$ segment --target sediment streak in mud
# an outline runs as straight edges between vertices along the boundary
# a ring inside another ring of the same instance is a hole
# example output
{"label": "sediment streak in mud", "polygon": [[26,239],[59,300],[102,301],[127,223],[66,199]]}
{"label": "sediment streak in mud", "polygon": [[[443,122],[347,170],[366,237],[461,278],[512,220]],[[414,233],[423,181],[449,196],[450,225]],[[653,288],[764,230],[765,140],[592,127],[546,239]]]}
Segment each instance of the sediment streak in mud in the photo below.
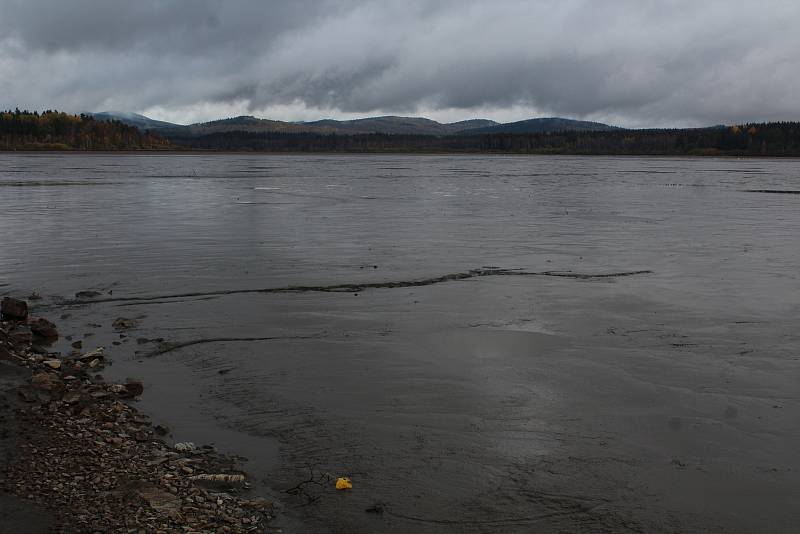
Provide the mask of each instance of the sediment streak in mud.
{"label": "sediment streak in mud", "polygon": [[481,268],[463,272],[446,274],[436,277],[415,280],[340,284],[311,286],[290,286],[267,288],[223,290],[204,292],[192,292],[141,297],[120,297],[84,300],[68,300],[61,303],[65,305],[82,305],[98,303],[125,302],[145,302],[179,298],[212,297],[241,294],[269,293],[318,292],[359,292],[368,289],[418,287],[433,285],[448,282],[490,276],[541,276],[558,277],[585,280],[623,277],[644,274],[652,274],[652,270],[643,270],[602,273],[577,273],[569,271],[540,271],[536,272],[511,269],[491,268]]}
{"label": "sediment streak in mud", "polygon": [[278,336],[256,337],[231,337],[205,338],[192,340],[181,342],[163,342],[159,348],[145,355],[147,357],[158,356],[176,350],[195,345],[208,343],[227,342],[256,341],[290,340],[307,339],[312,339],[319,338],[319,335],[310,335],[306,336]]}

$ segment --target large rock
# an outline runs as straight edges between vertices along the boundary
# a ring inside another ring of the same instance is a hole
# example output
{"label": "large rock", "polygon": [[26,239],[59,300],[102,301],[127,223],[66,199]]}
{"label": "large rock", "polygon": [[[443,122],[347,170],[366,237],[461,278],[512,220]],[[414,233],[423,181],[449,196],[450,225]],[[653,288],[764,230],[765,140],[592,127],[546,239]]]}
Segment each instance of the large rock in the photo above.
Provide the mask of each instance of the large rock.
{"label": "large rock", "polygon": [[27,319],[28,313],[28,307],[26,302],[21,300],[9,297],[4,297],[0,306],[0,312],[4,319],[13,320],[23,320]]}
{"label": "large rock", "polygon": [[138,495],[148,503],[150,507],[159,512],[170,514],[178,513],[182,503],[180,498],[151,484],[143,483],[138,490]]}
{"label": "large rock", "polygon": [[143,393],[143,385],[141,381],[128,379],[128,381],[124,384],[122,384],[123,389],[119,393],[120,396],[126,398],[131,398],[139,396]]}
{"label": "large rock", "polygon": [[104,347],[98,347],[98,348],[83,354],[77,356],[76,359],[80,361],[86,362],[90,362],[96,359],[101,360],[104,358]]}
{"label": "large rock", "polygon": [[53,339],[58,338],[58,333],[55,324],[44,318],[30,318],[28,323],[32,332],[37,335],[49,339]]}

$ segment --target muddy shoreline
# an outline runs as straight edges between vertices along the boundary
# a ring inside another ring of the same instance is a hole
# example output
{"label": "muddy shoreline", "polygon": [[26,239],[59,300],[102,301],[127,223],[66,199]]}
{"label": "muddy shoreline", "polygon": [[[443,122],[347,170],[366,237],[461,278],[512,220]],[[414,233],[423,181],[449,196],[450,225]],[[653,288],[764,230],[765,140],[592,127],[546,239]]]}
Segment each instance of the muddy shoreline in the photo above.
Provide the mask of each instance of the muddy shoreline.
{"label": "muddy shoreline", "polygon": [[251,494],[247,474],[240,469],[241,459],[216,451],[214,447],[182,442],[169,446],[164,439],[170,429],[155,424],[135,407],[136,399],[144,393],[145,385],[135,380],[110,384],[100,373],[109,356],[102,347],[76,350],[65,356],[46,349],[58,337],[57,326],[46,319],[30,317],[25,301],[5,297],[0,324],[0,386],[3,404],[1,452],[5,459],[0,499],[2,530],[22,532],[60,531],[73,532],[167,532],[182,531],[205,532],[281,532],[269,525],[274,513],[273,503]]}

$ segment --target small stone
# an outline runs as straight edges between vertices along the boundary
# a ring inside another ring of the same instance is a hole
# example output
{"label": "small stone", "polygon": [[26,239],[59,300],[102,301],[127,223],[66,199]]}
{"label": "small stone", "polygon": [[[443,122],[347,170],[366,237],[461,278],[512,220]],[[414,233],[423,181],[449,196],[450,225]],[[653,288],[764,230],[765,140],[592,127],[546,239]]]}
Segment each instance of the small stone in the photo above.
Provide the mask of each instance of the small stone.
{"label": "small stone", "polygon": [[68,393],[62,398],[62,402],[66,404],[74,404],[78,402],[81,398],[81,393],[78,391],[73,391]]}
{"label": "small stone", "polygon": [[60,369],[62,364],[61,360],[55,359],[47,359],[42,362],[42,363],[52,369]]}
{"label": "small stone", "polygon": [[23,387],[21,387],[17,390],[19,395],[24,401],[29,403],[36,402],[38,399],[37,395],[35,395],[33,391]]}
{"label": "small stone", "polygon": [[153,436],[149,433],[145,431],[139,431],[134,434],[134,439],[138,442],[146,442],[151,440]]}
{"label": "small stone", "polygon": [[268,500],[261,497],[257,497],[257,498],[250,500],[249,503],[251,507],[259,511],[265,511],[271,509],[272,505]]}
{"label": "small stone", "polygon": [[134,327],[138,324],[136,320],[122,317],[118,317],[112,322],[112,327],[117,330],[126,330]]}

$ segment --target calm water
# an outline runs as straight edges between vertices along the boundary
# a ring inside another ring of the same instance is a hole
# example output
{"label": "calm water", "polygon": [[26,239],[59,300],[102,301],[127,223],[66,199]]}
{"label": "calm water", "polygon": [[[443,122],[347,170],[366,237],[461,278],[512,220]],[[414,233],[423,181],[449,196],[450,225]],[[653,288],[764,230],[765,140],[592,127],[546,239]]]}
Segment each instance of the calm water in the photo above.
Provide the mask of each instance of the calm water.
{"label": "calm water", "polygon": [[[659,530],[790,531],[799,524],[800,470],[800,345],[796,325],[800,304],[800,195],[746,192],[753,189],[800,190],[800,163],[795,160],[563,157],[409,156],[113,155],[0,155],[0,294],[43,294],[39,313],[60,320],[62,333],[111,348],[110,377],[137,376],[149,385],[141,407],[172,428],[174,439],[210,442],[248,457],[260,490],[280,501],[287,532],[516,532],[574,530]],[[299,285],[402,281],[439,276],[485,266],[593,274],[645,270],[653,273],[621,278],[486,277],[419,287],[373,289],[352,293],[206,293]],[[146,357],[156,346],[119,340],[109,323],[120,315],[140,321],[132,336],[182,341],[216,338],[276,337],[281,339],[201,343],[155,357]],[[355,490],[337,494],[329,483],[307,485],[307,497],[283,493],[309,476],[352,475]],[[62,300],[84,290],[99,290],[106,302],[66,306]],[[164,297],[147,301],[113,300],[133,297]]]}

